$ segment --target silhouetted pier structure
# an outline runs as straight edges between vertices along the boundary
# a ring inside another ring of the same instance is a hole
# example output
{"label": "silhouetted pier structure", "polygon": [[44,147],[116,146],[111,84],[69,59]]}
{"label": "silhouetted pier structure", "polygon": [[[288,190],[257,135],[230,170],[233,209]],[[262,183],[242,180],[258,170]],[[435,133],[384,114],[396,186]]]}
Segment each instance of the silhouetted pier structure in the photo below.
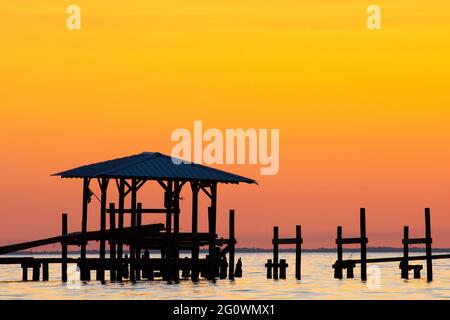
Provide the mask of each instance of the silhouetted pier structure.
{"label": "silhouetted pier structure", "polygon": [[[333,265],[335,278],[339,279],[343,279],[343,269],[347,269],[347,278],[354,278],[353,268],[359,263],[361,266],[361,278],[363,281],[367,280],[367,264],[372,263],[377,263],[400,262],[399,267],[401,271],[401,278],[405,279],[409,279],[409,271],[414,271],[414,278],[420,278],[420,272],[424,267],[421,265],[412,265],[408,263],[411,261],[426,261],[427,273],[427,281],[433,281],[432,261],[442,259],[450,259],[450,254],[432,254],[431,219],[429,208],[425,208],[425,238],[409,238],[409,226],[404,226],[404,234],[402,242],[403,246],[403,257],[397,257],[373,258],[367,258],[367,246],[368,240],[366,236],[365,213],[365,209],[361,207],[360,214],[360,237],[356,238],[342,238],[342,227],[338,225],[336,242],[337,246],[337,260]],[[343,259],[343,244],[360,244],[361,248],[361,255],[360,259]],[[421,256],[409,256],[409,244],[424,244],[426,254]]]}
{"label": "silhouetted pier structure", "polygon": [[[146,152],[139,154],[84,166],[56,174],[62,178],[79,179],[83,180],[81,226],[81,232],[69,232],[66,213],[62,215],[62,231],[60,236],[0,247],[0,254],[6,254],[51,244],[61,243],[61,258],[19,257],[0,257],[0,264],[20,264],[23,270],[22,279],[28,281],[28,270],[32,269],[32,280],[39,280],[42,267],[42,280],[48,280],[48,266],[53,263],[61,264],[61,280],[67,282],[67,263],[75,264],[79,267],[81,280],[91,280],[91,271],[96,271],[96,280],[105,281],[105,271],[109,271],[110,279],[114,281],[121,281],[125,278],[135,281],[144,278],[150,280],[161,278],[165,280],[179,280],[181,270],[182,277],[197,280],[202,276],[212,280],[217,277],[233,279],[242,273],[242,262],[235,270],[235,213],[232,209],[229,214],[229,238],[218,238],[216,231],[217,203],[218,184],[225,183],[237,184],[242,183],[254,184],[254,180],[198,164],[184,162],[161,153]],[[138,200],[139,192],[143,186],[150,182],[154,182],[162,188],[164,195],[163,207],[158,208],[145,208]],[[93,194],[90,188],[91,182],[98,181],[100,192],[100,230],[88,232],[88,215],[89,203]],[[183,188],[189,184],[192,196],[191,222],[191,232],[180,232],[180,195]],[[209,200],[208,213],[208,232],[198,231],[199,197],[202,192]],[[146,225],[142,223],[144,214],[161,214],[165,216],[165,224],[159,223]],[[87,257],[87,247],[90,241],[99,242],[99,253],[98,258]],[[115,182],[118,194],[117,201],[108,203],[109,196],[108,189]],[[80,256],[76,258],[68,258],[68,246],[80,246]],[[180,258],[180,250],[190,250],[190,257]],[[208,253],[205,258],[200,257],[200,248],[208,248]],[[129,215],[130,226],[125,226],[125,215]],[[109,257],[105,256],[107,243],[109,247]],[[158,256],[150,256],[150,251],[156,251]],[[123,251],[128,246],[129,256]],[[129,207],[124,203],[129,199]]]}
{"label": "silhouetted pier structure", "polygon": [[295,244],[295,276],[297,280],[301,280],[301,247],[303,240],[301,234],[301,226],[296,224],[296,234],[295,238],[279,238],[279,230],[278,226],[274,226],[273,231],[273,238],[272,242],[273,246],[273,259],[268,259],[265,265],[267,269],[267,278],[270,279],[286,279],[286,270],[288,266],[285,259],[281,259],[279,262],[279,246],[284,245]]}

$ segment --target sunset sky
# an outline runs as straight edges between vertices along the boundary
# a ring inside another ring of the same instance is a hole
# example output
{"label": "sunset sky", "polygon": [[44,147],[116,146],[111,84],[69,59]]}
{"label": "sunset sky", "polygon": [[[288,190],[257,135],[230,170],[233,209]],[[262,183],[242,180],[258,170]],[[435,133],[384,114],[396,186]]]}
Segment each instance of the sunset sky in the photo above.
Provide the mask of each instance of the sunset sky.
{"label": "sunset sky", "polygon": [[[219,186],[219,234],[226,237],[228,209],[236,209],[238,246],[270,247],[273,225],[280,225],[280,236],[293,236],[296,224],[302,224],[305,248],[333,247],[337,225],[343,225],[344,235],[356,235],[360,206],[367,209],[369,246],[401,246],[402,226],[410,224],[411,236],[423,236],[424,207],[431,208],[434,247],[450,247],[450,2],[443,0],[397,0],[368,2],[357,0],[306,1],[302,0],[163,0],[110,0],[40,1],[5,1],[0,7],[0,100],[1,116],[0,245],[59,234],[61,212],[69,213],[69,231],[79,231],[81,216],[81,180],[60,180],[50,174],[81,165],[147,151],[158,151],[169,155],[175,143],[170,140],[172,130],[179,128],[193,129],[193,120],[202,120],[205,128],[280,128],[280,172],[273,176],[261,176],[256,165],[215,166],[258,180],[259,185]],[[381,7],[382,30],[370,30],[366,28],[367,8],[371,3]],[[72,3],[81,7],[81,30],[68,30],[66,9]],[[141,200],[148,206],[161,207],[161,189],[149,186]],[[94,199],[90,209],[89,229],[95,229],[99,223],[98,205]],[[190,213],[185,211],[181,219],[181,230],[190,231]],[[190,193],[186,192],[182,206],[188,210]],[[206,229],[206,213],[203,209],[200,226]],[[157,216],[145,221],[159,221]]]}

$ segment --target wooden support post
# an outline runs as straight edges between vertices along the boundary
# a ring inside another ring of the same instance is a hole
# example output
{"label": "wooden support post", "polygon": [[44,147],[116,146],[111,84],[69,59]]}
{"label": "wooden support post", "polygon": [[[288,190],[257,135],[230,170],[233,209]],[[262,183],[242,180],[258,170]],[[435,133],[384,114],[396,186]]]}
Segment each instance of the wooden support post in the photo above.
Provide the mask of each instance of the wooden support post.
{"label": "wooden support post", "polygon": [[40,269],[40,265],[39,263],[35,263],[32,268],[32,280],[35,281],[39,281]]}
{"label": "wooden support post", "polygon": [[190,274],[189,263],[189,258],[187,257],[184,258],[184,263],[182,267],[182,278],[186,279],[189,278]]}
{"label": "wooden support post", "polygon": [[171,233],[172,225],[172,220],[173,200],[173,192],[172,194],[173,188],[173,181],[169,180],[167,183],[168,188],[165,192],[165,194],[164,205],[167,211],[166,214],[166,231],[167,233]]}
{"label": "wooden support post", "polygon": [[301,280],[301,250],[302,240],[301,231],[301,227],[302,226],[298,225],[296,227],[296,244],[295,251],[296,255],[295,266],[295,275],[297,280]]}
{"label": "wooden support post", "polygon": [[[90,179],[88,178],[84,178],[83,180],[83,184],[82,215],[82,225],[81,230],[82,234],[85,235],[87,231],[88,206],[90,195],[90,191],[89,187]],[[85,259],[86,257],[86,243],[82,243],[81,246],[81,254],[80,252],[81,259]]]}
{"label": "wooden support post", "polygon": [[26,265],[22,265],[22,281],[28,281],[28,267]]}
{"label": "wooden support post", "polygon": [[181,182],[177,181],[176,180],[174,184],[173,203],[173,223],[174,233],[178,235],[180,227],[179,224],[179,220],[180,210],[179,203],[181,188]]}
{"label": "wooden support post", "polygon": [[433,279],[432,262],[432,244],[431,229],[431,225],[430,208],[425,208],[425,232],[426,244],[425,242],[426,250],[426,255],[427,277],[427,281],[432,281]]}
{"label": "wooden support post", "polygon": [[208,278],[213,280],[214,278],[215,280],[216,272],[216,266],[217,268],[216,260],[215,245],[216,231],[215,226],[216,228],[215,213],[212,207],[208,207],[208,220],[209,226],[208,231],[210,238],[209,245],[208,260]]}
{"label": "wooden support post", "polygon": [[338,279],[342,279],[343,277],[343,271],[342,267],[343,257],[342,236],[342,226],[338,226],[337,229],[337,237],[336,241],[337,247],[337,260],[334,266],[334,278]]}
{"label": "wooden support post", "polygon": [[91,279],[91,270],[88,265],[88,264],[82,261],[81,260],[79,264],[78,262],[78,266],[80,270],[80,280],[85,281],[90,281]]}
{"label": "wooden support post", "polygon": [[348,261],[350,262],[347,262],[346,266],[347,274],[347,278],[350,279],[354,278],[354,271],[355,263],[352,261]]}
{"label": "wooden support post", "polygon": [[[119,194],[118,205],[119,206],[118,211],[118,230],[122,230],[124,226],[124,212],[125,190],[125,180],[120,178],[118,190]],[[117,248],[117,255],[118,265],[121,266],[122,262],[123,254],[123,246],[122,242],[119,242]],[[118,267],[117,272],[117,279],[118,281],[122,281],[122,268]]]}
{"label": "wooden support post", "polygon": [[[131,220],[130,227],[135,228],[136,226],[136,219],[137,213],[136,215],[137,207],[137,183],[138,183],[137,179],[132,179],[131,192]],[[129,275],[130,281],[134,282],[136,279],[136,271],[135,267],[136,253],[135,248],[132,246],[129,247],[130,251],[130,268]]]}
{"label": "wooden support post", "polygon": [[226,256],[225,256],[221,259],[220,260],[220,270],[219,275],[220,273],[220,279],[226,279],[227,277],[227,271],[229,265],[227,261]]}
{"label": "wooden support post", "polygon": [[[137,205],[136,220],[136,224],[137,228],[140,228],[142,225],[142,203],[138,203]],[[135,267],[136,279],[137,280],[141,280],[141,270],[138,263],[137,266]],[[135,258],[137,262],[139,262],[140,261],[141,251],[140,249],[137,249],[135,253]]]}
{"label": "wooden support post", "polygon": [[234,210],[230,210],[229,215],[229,265],[229,279],[232,280],[234,279],[235,257],[235,212]]}
{"label": "wooden support post", "polygon": [[109,179],[105,178],[101,178],[100,181],[101,196],[100,213],[100,230],[102,235],[100,241],[99,261],[99,265],[97,269],[97,280],[101,281],[105,281],[105,268],[106,246],[105,232],[106,230],[106,217],[107,195],[107,191]]}
{"label": "wooden support post", "polygon": [[366,282],[367,278],[367,245],[366,238],[367,240],[366,233],[366,223],[365,208],[361,208],[360,211],[360,227],[361,249],[361,280]]}
{"label": "wooden support post", "polygon": [[273,266],[272,259],[268,259],[266,264],[265,265],[265,266],[267,270],[267,271],[266,275],[267,279],[272,279],[272,272]]}
{"label": "wooden support post", "polygon": [[274,226],[273,231],[273,277],[274,279],[278,279],[278,270],[279,266],[278,259],[278,250],[279,246],[278,243],[279,233],[278,226]]}
{"label": "wooden support post", "polygon": [[287,264],[285,259],[281,259],[280,262],[280,271],[279,275],[280,279],[286,279],[286,270],[288,266],[288,264]]}
{"label": "wooden support post", "polygon": [[44,281],[48,281],[49,279],[49,264],[47,262],[43,262],[42,265],[42,280]]}
{"label": "wooden support post", "polygon": [[[61,273],[61,278],[63,282],[67,282],[67,245],[64,236],[67,235],[68,231],[68,225],[67,214],[63,212],[62,217],[62,239],[61,246],[62,260],[61,269],[62,275]],[[34,268],[33,271],[34,273]]]}
{"label": "wooden support post", "polygon": [[198,260],[199,262],[199,247],[197,238],[198,228],[198,203],[199,183],[195,181],[191,182],[192,198],[192,234],[193,238],[192,243],[192,249],[191,253],[192,267],[191,278],[193,281],[197,281],[199,277]]}
{"label": "wooden support post", "polygon": [[[110,258],[111,262],[110,269],[110,279],[111,281],[115,281],[117,279],[116,274],[116,269],[115,265],[116,259],[116,245],[115,240],[110,240]],[[116,214],[115,205],[114,203],[110,203],[110,230],[113,231],[116,229],[116,225],[115,218]]]}
{"label": "wooden support post", "polygon": [[236,264],[235,273],[234,271],[235,278],[241,278],[242,276],[243,271],[242,270],[242,263],[241,258],[239,258]]}
{"label": "wooden support post", "polygon": [[400,264],[401,274],[401,278],[404,279],[408,279],[409,277],[409,228],[408,226],[404,226],[403,247],[403,259]]}
{"label": "wooden support post", "polygon": [[421,278],[420,271],[422,270],[423,266],[421,265],[414,265],[413,267],[414,277],[415,279],[419,279]]}
{"label": "wooden support post", "polygon": [[173,204],[173,225],[174,229],[173,232],[175,236],[172,246],[173,253],[173,257],[174,261],[177,261],[172,271],[172,277],[175,281],[179,279],[179,271],[180,271],[178,263],[179,259],[179,249],[178,244],[179,242],[178,237],[180,226],[179,227],[180,204],[180,195],[182,184],[180,181],[174,181]]}

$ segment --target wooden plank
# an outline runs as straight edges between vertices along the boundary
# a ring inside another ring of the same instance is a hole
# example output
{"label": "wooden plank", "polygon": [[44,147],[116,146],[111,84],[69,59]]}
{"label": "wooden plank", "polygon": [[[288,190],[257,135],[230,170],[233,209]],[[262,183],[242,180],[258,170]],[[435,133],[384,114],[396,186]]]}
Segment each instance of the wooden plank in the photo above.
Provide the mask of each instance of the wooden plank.
{"label": "wooden plank", "polygon": [[[76,245],[90,241],[95,240],[99,240],[102,234],[102,231],[90,231],[83,235],[81,232],[76,232],[68,234],[64,237],[60,236],[53,237],[32,241],[9,245],[4,246],[0,247],[0,255],[29,249],[41,246],[52,244],[65,242],[67,244],[72,244]],[[157,233],[165,229],[163,224],[150,224],[148,225],[144,225],[139,228],[138,232],[146,233],[148,234],[153,233]],[[121,235],[127,235],[135,231],[130,228],[123,228],[123,230],[106,231],[104,234],[107,240],[114,238]]]}
{"label": "wooden plank", "polygon": [[[144,214],[160,214],[167,213],[167,209],[163,208],[143,208],[141,213]],[[132,212],[132,208],[124,208],[123,211],[123,213],[127,214],[131,214]],[[107,212],[110,213],[110,209],[108,209]]]}
{"label": "wooden plank", "polygon": [[[426,239],[428,238],[411,238],[407,240],[407,244],[426,244],[428,240]],[[405,240],[403,240],[402,243],[405,244]]]}
{"label": "wooden plank", "polygon": [[[278,245],[296,244],[297,244],[297,239],[295,238],[279,238],[281,239],[274,240],[273,238],[272,243],[273,245],[275,240],[276,241]],[[304,242],[303,241],[302,238],[300,243]]]}
{"label": "wooden plank", "polygon": [[[367,263],[380,263],[397,262],[401,262],[403,259],[403,257],[397,257],[399,256],[395,257],[375,258],[369,258],[367,259]],[[432,260],[449,259],[450,259],[450,254],[436,254],[431,256]],[[419,256],[409,256],[409,261],[416,261],[427,260],[427,256],[425,255],[421,255]],[[361,261],[360,259],[350,260],[352,259],[344,261],[352,261],[357,264],[362,262]]]}

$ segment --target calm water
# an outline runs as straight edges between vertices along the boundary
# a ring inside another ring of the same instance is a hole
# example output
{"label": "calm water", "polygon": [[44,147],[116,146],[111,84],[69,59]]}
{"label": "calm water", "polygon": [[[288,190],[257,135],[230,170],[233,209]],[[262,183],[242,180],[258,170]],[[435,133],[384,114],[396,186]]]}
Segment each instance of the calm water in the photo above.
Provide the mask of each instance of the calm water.
{"label": "calm water", "polygon": [[[135,283],[126,282],[122,283],[107,283],[103,285],[96,281],[86,282],[72,288],[61,282],[59,265],[50,265],[50,282],[20,282],[22,269],[18,266],[0,266],[0,299],[193,299],[350,299],[450,299],[450,261],[438,260],[434,262],[434,281],[428,284],[425,279],[401,280],[397,263],[388,263],[378,264],[380,275],[380,287],[370,289],[358,279],[359,270],[355,270],[355,279],[334,280],[331,266],[335,259],[335,254],[327,253],[304,253],[302,263],[303,272],[301,281],[295,280],[294,275],[295,254],[291,253],[281,253],[279,258],[286,258],[290,266],[288,270],[288,280],[267,280],[264,265],[271,253],[239,253],[236,257],[242,257],[244,277],[234,281],[224,280],[218,280],[214,283],[203,279],[197,283],[193,283],[189,280],[183,280],[175,284],[168,284],[162,281],[143,281]],[[387,256],[398,256],[398,253],[387,253],[379,254],[371,253],[368,257]],[[423,269],[422,276],[426,275]]]}

